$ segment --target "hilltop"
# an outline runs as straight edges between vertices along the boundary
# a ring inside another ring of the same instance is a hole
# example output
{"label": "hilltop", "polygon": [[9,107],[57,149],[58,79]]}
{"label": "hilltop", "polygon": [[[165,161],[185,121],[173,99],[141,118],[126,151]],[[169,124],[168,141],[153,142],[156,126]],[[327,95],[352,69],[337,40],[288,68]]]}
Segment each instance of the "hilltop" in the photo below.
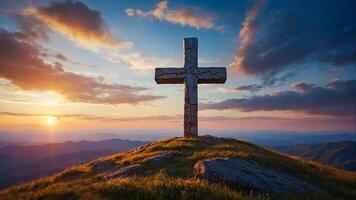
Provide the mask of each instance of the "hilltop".
{"label": "hilltop", "polygon": [[[60,173],[24,184],[13,186],[0,192],[0,199],[205,199],[349,199],[356,199],[356,174],[325,166],[318,163],[287,155],[252,144],[248,142],[235,139],[205,136],[197,138],[171,138],[154,142],[138,148],[98,159],[91,162],[67,169]],[[209,171],[214,173],[208,174],[209,169],[227,169],[234,163],[251,167],[242,170],[237,166],[233,166],[242,173],[255,169],[257,174],[265,178],[275,178],[274,182],[279,182],[278,177],[285,178],[287,184],[278,184],[277,187],[288,186],[288,181],[302,189],[295,190],[273,191],[268,188],[257,189],[249,186],[256,184],[250,179],[251,183],[246,182],[243,178],[250,177],[254,178],[255,174],[244,174],[241,179],[242,184],[234,183],[230,178],[239,174],[222,174],[227,176],[218,177],[214,176],[225,171]],[[219,178],[229,180],[225,182],[218,180]],[[263,170],[271,172],[263,175]]]}

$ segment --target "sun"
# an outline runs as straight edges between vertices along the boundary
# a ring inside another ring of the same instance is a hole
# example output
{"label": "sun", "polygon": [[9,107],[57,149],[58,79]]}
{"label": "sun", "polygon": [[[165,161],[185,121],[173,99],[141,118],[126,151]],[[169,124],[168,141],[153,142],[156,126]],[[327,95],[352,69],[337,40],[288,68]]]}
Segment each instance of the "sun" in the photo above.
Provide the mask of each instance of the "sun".
{"label": "sun", "polygon": [[46,121],[48,126],[52,126],[51,127],[56,125],[58,121],[56,117],[52,116],[48,116]]}

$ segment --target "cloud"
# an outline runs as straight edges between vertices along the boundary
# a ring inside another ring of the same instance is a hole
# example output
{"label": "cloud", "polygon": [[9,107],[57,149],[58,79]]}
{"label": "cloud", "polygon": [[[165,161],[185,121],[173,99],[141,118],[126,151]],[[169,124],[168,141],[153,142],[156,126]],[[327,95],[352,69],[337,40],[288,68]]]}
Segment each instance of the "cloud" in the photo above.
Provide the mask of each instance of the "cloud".
{"label": "cloud", "polygon": [[[317,116],[304,116],[300,118],[271,116],[243,116],[239,117],[227,116],[203,116],[199,115],[199,120],[202,129],[220,129],[241,130],[245,129],[254,130],[273,130],[314,131],[319,130],[326,131],[339,130],[351,131],[355,129],[354,122],[354,118],[348,117],[341,117],[325,116],[321,117]],[[85,114],[65,113],[61,114],[45,113],[32,113],[10,112],[0,112],[0,116],[6,120],[17,117],[33,119],[34,118],[43,118],[54,117],[59,121],[84,120],[90,123],[98,124],[105,123],[105,127],[111,126],[118,127],[130,127],[137,128],[137,123],[144,124],[144,127],[153,127],[159,125],[172,128],[180,127],[183,119],[183,115],[151,115],[127,117],[103,116]],[[82,127],[87,128],[87,123]],[[20,126],[16,123],[16,127]]]}
{"label": "cloud", "polygon": [[19,38],[29,41],[40,40],[48,42],[49,40],[48,32],[49,30],[48,26],[41,21],[35,18],[31,17],[30,17],[19,13],[15,14],[15,18],[20,27],[20,31],[16,33]]}
{"label": "cloud", "polygon": [[4,116],[25,117],[46,117],[50,116],[55,117],[59,119],[64,118],[73,118],[85,120],[102,121],[126,121],[124,122],[131,121],[177,121],[182,120],[183,116],[181,115],[160,115],[152,116],[130,117],[106,117],[94,115],[82,114],[67,114],[35,113],[31,113],[11,112],[0,112],[0,116]]}
{"label": "cloud", "polygon": [[350,1],[327,1],[284,1],[283,4],[271,1],[267,7],[265,1],[258,1],[246,14],[239,37],[240,42],[233,61],[230,65],[231,69],[236,73],[243,73],[248,75],[259,76],[267,79],[272,78],[278,74],[293,71],[295,72],[304,68],[306,63],[319,63],[325,66],[344,66],[356,64],[356,27],[354,7]]}
{"label": "cloud", "polygon": [[96,78],[65,71],[61,64],[47,64],[43,59],[42,48],[38,45],[22,39],[17,32],[15,33],[0,29],[0,77],[9,80],[13,84],[25,90],[55,91],[70,101],[103,104],[121,104],[125,103],[132,104],[164,98],[163,96],[150,95],[140,94],[148,88],[119,84],[112,84],[104,83],[100,78]]}
{"label": "cloud", "polygon": [[248,85],[243,85],[230,89],[231,88],[218,87],[217,90],[219,92],[228,93],[232,93],[249,92],[257,92],[264,88],[264,86],[262,85],[254,84],[250,84]]}
{"label": "cloud", "polygon": [[235,109],[246,112],[257,111],[298,111],[310,114],[335,115],[336,116],[356,116],[356,80],[349,80],[345,81],[341,80],[336,80],[323,87],[312,87],[308,90],[298,91],[286,91],[278,92],[272,95],[258,95],[248,98],[232,99],[228,99],[221,102],[206,104],[200,104],[200,110],[213,109],[221,110],[230,109]]}
{"label": "cloud", "polygon": [[171,59],[165,58],[148,57],[136,52],[125,52],[127,53],[121,52],[117,52],[113,51],[108,54],[106,58],[111,62],[118,63],[124,63],[130,66],[130,68],[134,70],[145,71],[150,71],[155,68],[160,67],[174,66],[178,65],[177,62]]}
{"label": "cloud", "polygon": [[[46,117],[50,116],[55,117],[59,119],[64,118],[73,118],[86,120],[101,121],[117,121],[121,122],[126,121],[124,122],[133,121],[164,121],[179,122],[183,120],[183,115],[152,115],[137,117],[106,117],[93,115],[81,114],[61,114],[39,113],[32,113],[10,112],[0,112],[0,116],[28,117]],[[296,119],[277,117],[258,116],[246,117],[239,117],[217,116],[199,116],[199,121],[208,121],[206,122],[215,121],[223,121],[246,120],[294,120]]]}
{"label": "cloud", "polygon": [[125,11],[128,16],[134,16],[135,14],[135,10],[131,8],[127,8]]}
{"label": "cloud", "polygon": [[30,7],[24,10],[23,14],[29,16],[34,16],[38,20],[52,28],[54,30],[66,36],[72,40],[78,42],[82,46],[89,48],[94,48],[101,47],[110,48],[115,47],[119,48],[130,47],[131,43],[121,39],[113,38],[110,30],[105,26],[105,22],[99,11],[91,9],[81,2],[79,1],[65,1],[63,2],[53,2],[46,6],[36,7]]}
{"label": "cloud", "polygon": [[315,87],[313,86],[315,85],[301,82],[296,82],[298,83],[294,83],[292,84],[292,88],[293,88],[300,91],[307,91]]}
{"label": "cloud", "polygon": [[250,44],[254,41],[257,34],[259,30],[257,29],[259,28],[255,22],[254,24],[254,22],[256,18],[264,8],[266,5],[266,1],[262,0],[260,1],[256,1],[259,3],[254,4],[254,5],[251,9],[247,11],[244,21],[242,23],[242,28],[240,31],[239,35],[240,41],[239,48],[234,58],[234,62],[229,66],[236,72],[238,72],[249,73],[248,68],[246,69],[241,66],[245,66],[244,63],[246,62],[245,53],[248,49]]}
{"label": "cloud", "polygon": [[198,63],[201,64],[214,64],[219,62],[221,60],[219,59],[214,59],[203,57],[199,57],[198,59]]}
{"label": "cloud", "polygon": [[216,18],[215,16],[211,14],[201,10],[197,8],[189,7],[182,8],[174,10],[168,8],[168,1],[163,1],[158,3],[154,9],[149,11],[145,12],[139,9],[135,10],[131,8],[127,8],[125,11],[128,16],[136,16],[144,18],[151,17],[156,18],[161,21],[166,21],[170,23],[193,27],[197,29],[215,29],[221,31],[225,30],[223,26],[217,26],[214,22]]}
{"label": "cloud", "polygon": [[67,61],[68,60],[63,54],[59,53],[58,52],[55,56],[55,58],[56,58],[63,61]]}
{"label": "cloud", "polygon": [[240,91],[246,91],[255,92],[260,90],[264,87],[262,85],[252,84],[248,85],[245,85],[236,87],[235,90]]}

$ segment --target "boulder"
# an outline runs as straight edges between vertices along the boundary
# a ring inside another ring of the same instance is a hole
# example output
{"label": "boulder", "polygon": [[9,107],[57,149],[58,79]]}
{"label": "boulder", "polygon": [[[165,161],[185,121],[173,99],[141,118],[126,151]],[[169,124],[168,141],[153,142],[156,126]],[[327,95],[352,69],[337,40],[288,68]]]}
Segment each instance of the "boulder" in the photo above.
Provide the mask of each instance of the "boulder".
{"label": "boulder", "polygon": [[153,164],[159,164],[168,160],[172,158],[173,158],[174,154],[170,152],[168,152],[166,153],[150,157],[147,158],[143,160],[144,163]]}
{"label": "boulder", "polygon": [[111,160],[102,160],[100,161],[94,162],[91,166],[91,170],[94,172],[99,173],[97,172],[110,171],[115,170],[117,167],[118,166],[115,161]]}
{"label": "boulder", "polygon": [[121,168],[117,170],[110,175],[109,175],[104,178],[111,179],[122,177],[127,177],[132,176],[141,175],[146,173],[147,174],[145,165],[139,164],[132,164],[134,165],[129,165]]}
{"label": "boulder", "polygon": [[285,172],[275,170],[264,166],[254,162],[236,158],[216,158],[212,159],[208,159],[199,161],[195,164],[194,169],[196,174],[205,178],[213,182],[223,182],[231,186],[241,186],[239,187],[254,189],[266,192],[277,192],[296,191],[300,192],[305,191],[322,192],[322,189],[317,186],[311,184],[297,178]]}
{"label": "boulder", "polygon": [[170,168],[164,168],[159,171],[159,172],[168,176],[176,174],[176,169]]}

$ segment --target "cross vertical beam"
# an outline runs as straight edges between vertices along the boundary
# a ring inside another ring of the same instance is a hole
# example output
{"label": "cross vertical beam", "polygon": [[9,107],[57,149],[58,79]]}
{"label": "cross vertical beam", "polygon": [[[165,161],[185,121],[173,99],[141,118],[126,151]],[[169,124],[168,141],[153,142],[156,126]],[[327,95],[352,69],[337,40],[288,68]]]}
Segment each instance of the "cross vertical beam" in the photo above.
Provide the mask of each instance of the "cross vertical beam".
{"label": "cross vertical beam", "polygon": [[[184,117],[184,137],[198,137],[198,92],[197,90],[198,78],[190,74],[184,79],[185,89]],[[197,38],[184,38],[184,66],[185,70],[189,71],[193,71],[194,69],[198,68],[197,63],[198,65],[198,43]]]}
{"label": "cross vertical beam", "polygon": [[185,93],[184,114],[184,137],[197,137],[198,135],[198,90],[197,92],[198,79],[192,75],[188,75],[185,79],[184,81],[185,87]]}
{"label": "cross vertical beam", "polygon": [[186,69],[190,68],[189,69],[197,68],[198,66],[198,39],[196,38],[184,38],[184,68]]}

